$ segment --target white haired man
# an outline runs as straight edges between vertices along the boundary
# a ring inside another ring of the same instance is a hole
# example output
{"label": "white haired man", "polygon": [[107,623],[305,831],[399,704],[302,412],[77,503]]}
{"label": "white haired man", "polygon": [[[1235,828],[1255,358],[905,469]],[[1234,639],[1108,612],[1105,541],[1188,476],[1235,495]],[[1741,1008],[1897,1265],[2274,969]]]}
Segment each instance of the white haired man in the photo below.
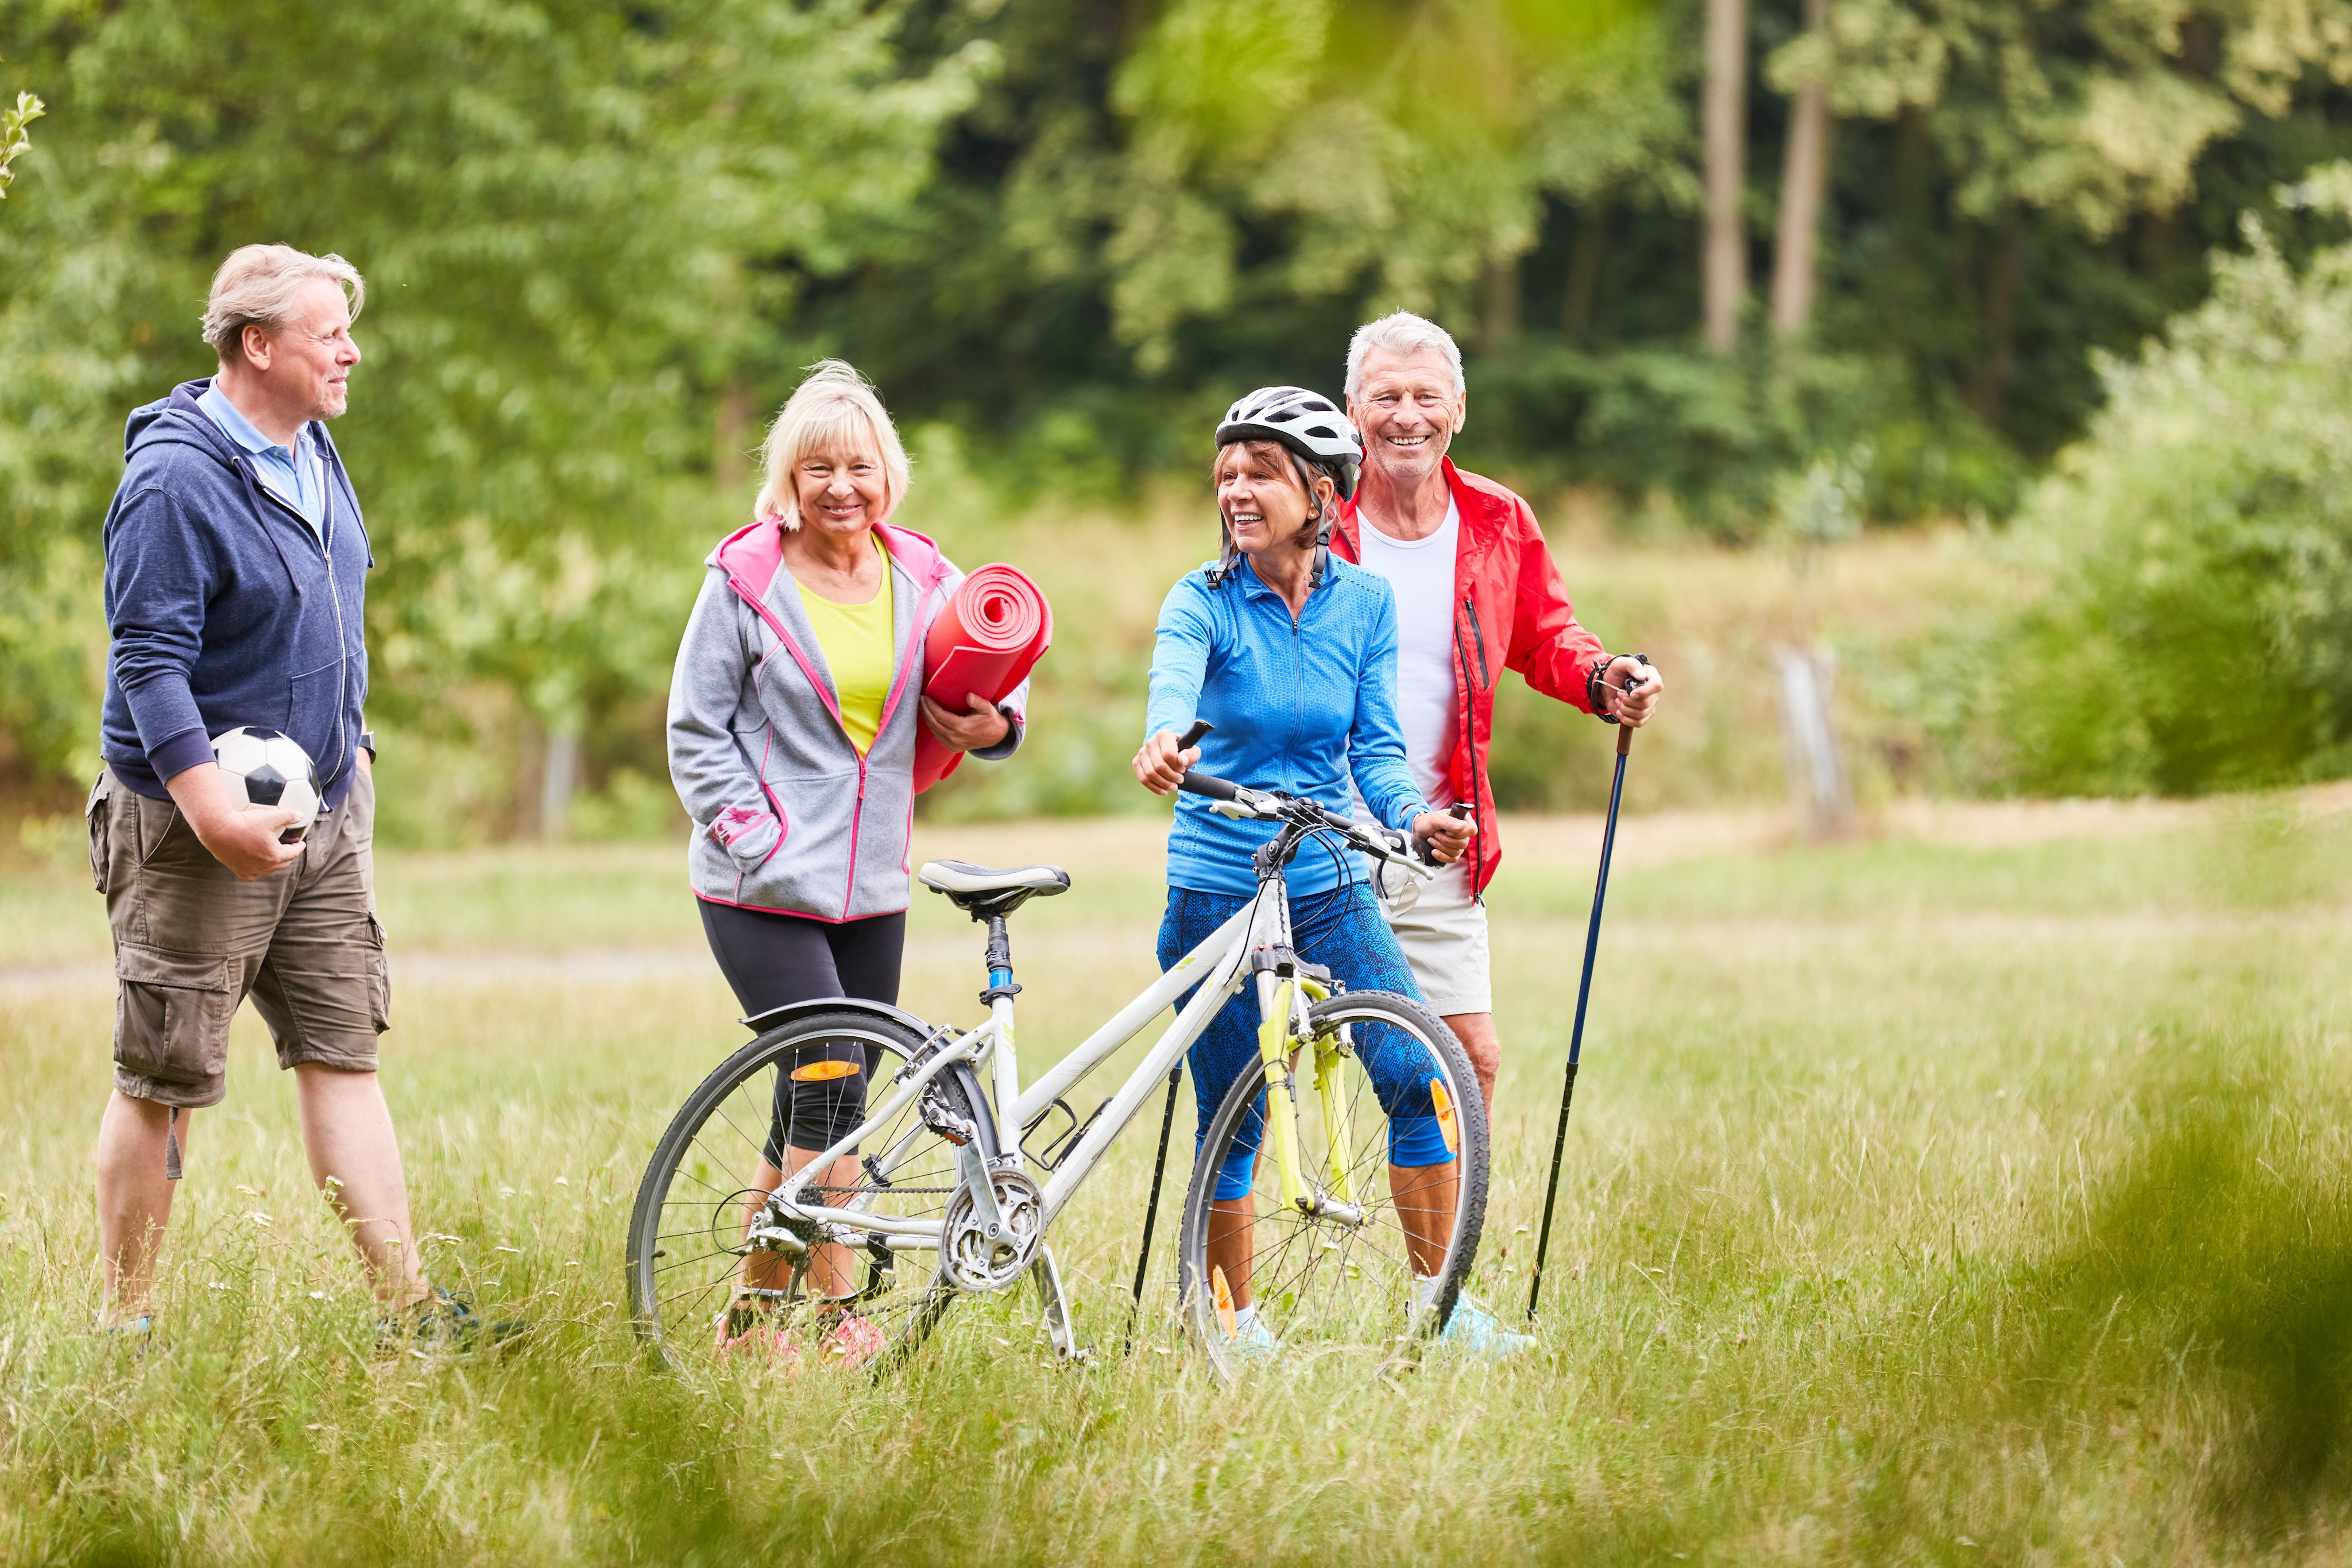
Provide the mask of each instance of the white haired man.
{"label": "white haired man", "polygon": [[1360,327],[1349,347],[1346,386],[1349,411],[1367,450],[1358,494],[1341,511],[1331,544],[1335,552],[1387,578],[1396,595],[1399,626],[1398,704],[1409,759],[1426,801],[1475,808],[1474,851],[1425,885],[1395,876],[1381,883],[1383,909],[1426,997],[1464,1043],[1491,1113],[1501,1048],[1492,1019],[1489,950],[1483,893],[1499,867],[1501,851],[1486,759],[1491,737],[1495,683],[1505,669],[1517,671],[1532,688],[1612,723],[1641,727],[1653,714],[1664,683],[1642,654],[1612,655],[1580,624],[1528,504],[1504,486],[1456,468],[1445,454],[1465,420],[1466,392],[1458,345],[1440,326],[1403,311]]}
{"label": "white haired man", "polygon": [[[233,251],[215,277],[203,326],[219,369],[129,416],[125,473],[104,523],[105,598],[111,638],[101,728],[102,768],[88,804],[93,872],[113,929],[119,991],[113,1091],[101,1121],[95,1164],[109,1327],[145,1333],[154,1255],[168,1218],[194,1112],[224,1099],[229,1020],[248,994],[273,1034],[280,1065],[295,1073],[304,1142],[313,1176],[349,1230],[387,1311],[386,1336],[461,1342],[477,1328],[465,1302],[429,1285],[417,1260],[398,1144],[376,1075],[378,1034],[388,1024],[388,970],[372,893],[373,738],[362,727],[367,680],[363,593],[373,559],[356,497],[324,424],[346,410],[348,376],[362,356],[349,329],[365,298],[362,278],[342,258],[256,244]],[[282,843],[296,812],[234,805],[209,738],[243,725],[286,732],[314,759],[324,800],[306,838]]]}

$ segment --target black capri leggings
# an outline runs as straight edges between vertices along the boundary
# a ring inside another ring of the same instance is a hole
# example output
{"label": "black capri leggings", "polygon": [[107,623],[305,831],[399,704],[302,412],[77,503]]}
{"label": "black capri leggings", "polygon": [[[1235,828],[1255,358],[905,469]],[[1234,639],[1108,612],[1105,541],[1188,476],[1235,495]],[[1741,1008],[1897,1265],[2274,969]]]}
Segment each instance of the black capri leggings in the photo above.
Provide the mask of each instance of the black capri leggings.
{"label": "black capri leggings", "polygon": [[[839,923],[698,901],[710,948],[747,1017],[797,1001],[850,996],[895,1005],[899,989],[906,918],[904,912]],[[874,1048],[852,1040],[806,1051],[793,1071],[825,1059],[856,1062],[855,1071],[837,1078],[802,1082],[780,1073],[764,1156],[781,1170],[786,1146],[814,1154],[829,1146],[863,1122]]]}

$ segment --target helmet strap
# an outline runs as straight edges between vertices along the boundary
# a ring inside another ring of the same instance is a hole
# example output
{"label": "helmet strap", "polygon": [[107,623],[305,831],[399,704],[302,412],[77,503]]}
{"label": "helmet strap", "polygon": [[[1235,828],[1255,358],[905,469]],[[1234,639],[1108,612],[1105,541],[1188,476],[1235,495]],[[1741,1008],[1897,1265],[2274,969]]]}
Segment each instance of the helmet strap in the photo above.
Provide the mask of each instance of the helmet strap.
{"label": "helmet strap", "polygon": [[1328,545],[1336,519],[1336,508],[1325,507],[1315,490],[1315,479],[1319,475],[1329,477],[1319,466],[1312,465],[1294,451],[1291,455],[1309,503],[1310,511],[1307,521],[1317,525],[1317,542],[1318,553],[1316,570],[1316,582],[1319,584],[1322,570],[1322,549]]}
{"label": "helmet strap", "polygon": [[1221,587],[1229,578],[1237,561],[1238,556],[1230,528],[1221,517],[1220,525],[1221,541],[1219,560],[1205,573],[1207,584],[1212,590]]}

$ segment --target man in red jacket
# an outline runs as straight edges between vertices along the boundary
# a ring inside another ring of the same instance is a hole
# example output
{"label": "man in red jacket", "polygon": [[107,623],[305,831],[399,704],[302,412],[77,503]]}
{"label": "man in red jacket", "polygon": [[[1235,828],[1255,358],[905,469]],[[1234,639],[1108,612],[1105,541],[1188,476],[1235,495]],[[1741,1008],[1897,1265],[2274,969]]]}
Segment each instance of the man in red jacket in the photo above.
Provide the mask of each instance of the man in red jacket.
{"label": "man in red jacket", "polygon": [[1500,848],[1486,765],[1496,681],[1507,667],[1537,690],[1611,722],[1640,727],[1652,716],[1663,686],[1659,673],[1639,655],[1612,655],[1579,622],[1528,504],[1502,485],[1456,469],[1444,454],[1465,418],[1465,390],[1459,348],[1440,326],[1402,311],[1360,328],[1349,346],[1346,385],[1349,411],[1367,450],[1356,498],[1342,509],[1331,546],[1340,556],[1383,575],[1396,592],[1399,630],[1398,706],[1410,762],[1426,801],[1475,804],[1473,852],[1426,885],[1391,872],[1381,883],[1383,909],[1424,993],[1466,1048],[1490,1113],[1500,1053],[1493,1021],[1484,891],[1499,866]]}

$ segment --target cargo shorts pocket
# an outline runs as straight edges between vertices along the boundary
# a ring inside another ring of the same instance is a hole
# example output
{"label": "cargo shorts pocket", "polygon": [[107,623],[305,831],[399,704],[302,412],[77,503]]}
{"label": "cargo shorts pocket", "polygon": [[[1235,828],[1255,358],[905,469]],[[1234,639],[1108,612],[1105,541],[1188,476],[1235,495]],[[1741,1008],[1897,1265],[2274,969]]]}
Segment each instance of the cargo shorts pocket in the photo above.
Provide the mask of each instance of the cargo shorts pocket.
{"label": "cargo shorts pocket", "polygon": [[109,833],[108,817],[109,778],[102,769],[93,785],[85,808],[89,850],[89,861],[95,891],[102,894],[107,890]]}
{"label": "cargo shorts pocket", "polygon": [[124,1072],[173,1085],[208,1087],[217,1083],[226,1071],[228,1029],[238,999],[230,963],[226,957],[179,954],[126,942],[118,947],[116,968],[119,985],[115,1060]]}
{"label": "cargo shorts pocket", "polygon": [[383,926],[373,914],[368,915],[369,946],[366,956],[369,1003],[372,1027],[378,1035],[389,1030],[390,980]]}

